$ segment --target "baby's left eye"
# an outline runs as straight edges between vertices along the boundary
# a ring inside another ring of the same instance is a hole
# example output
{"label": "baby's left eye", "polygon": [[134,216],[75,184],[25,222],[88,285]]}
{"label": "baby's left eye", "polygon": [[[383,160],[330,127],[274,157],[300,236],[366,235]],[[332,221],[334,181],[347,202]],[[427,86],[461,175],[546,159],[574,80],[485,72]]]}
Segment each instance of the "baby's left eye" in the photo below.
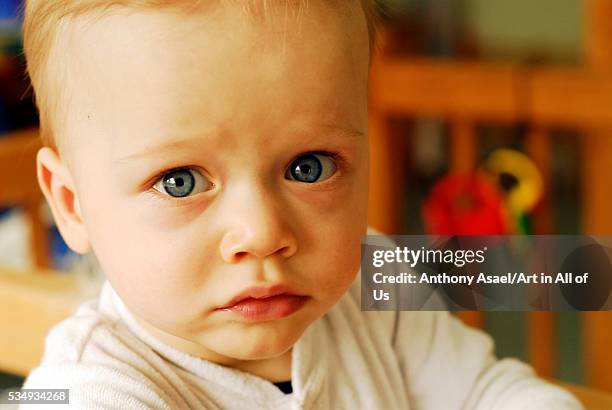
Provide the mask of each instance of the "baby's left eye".
{"label": "baby's left eye", "polygon": [[337,169],[336,162],[329,156],[331,155],[310,153],[300,156],[292,162],[286,172],[285,177],[288,179],[306,183],[313,183],[325,180],[333,176]]}
{"label": "baby's left eye", "polygon": [[162,177],[154,186],[156,190],[167,195],[178,198],[184,197],[210,189],[212,183],[198,171],[191,169],[177,169],[166,173]]}

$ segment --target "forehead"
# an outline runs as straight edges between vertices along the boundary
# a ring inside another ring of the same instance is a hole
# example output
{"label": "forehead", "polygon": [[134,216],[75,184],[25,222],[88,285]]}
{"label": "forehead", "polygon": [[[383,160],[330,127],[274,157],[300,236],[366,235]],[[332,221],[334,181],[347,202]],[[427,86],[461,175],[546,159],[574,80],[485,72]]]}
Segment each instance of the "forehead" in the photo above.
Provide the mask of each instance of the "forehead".
{"label": "forehead", "polygon": [[323,124],[334,123],[339,117],[357,127],[364,116],[368,60],[368,41],[367,25],[358,2],[339,10],[332,2],[310,1],[307,7],[290,6],[289,2],[258,13],[247,12],[237,1],[188,14],[164,11],[120,10],[95,18],[79,18],[67,39],[71,53],[68,59],[71,119],[66,130],[70,138],[82,138],[83,132],[78,127],[87,126],[99,132],[112,150],[119,147],[134,151],[177,133],[214,133],[225,127],[258,128],[249,126],[265,123],[298,127],[314,118]]}

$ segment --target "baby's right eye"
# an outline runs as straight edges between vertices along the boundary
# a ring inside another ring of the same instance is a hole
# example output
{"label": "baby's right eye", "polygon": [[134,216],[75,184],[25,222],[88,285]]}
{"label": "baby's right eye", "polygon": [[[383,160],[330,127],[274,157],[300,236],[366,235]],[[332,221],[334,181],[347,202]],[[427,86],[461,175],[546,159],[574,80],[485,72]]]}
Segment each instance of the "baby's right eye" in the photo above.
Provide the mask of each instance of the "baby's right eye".
{"label": "baby's right eye", "polygon": [[161,179],[156,182],[153,188],[164,194],[177,198],[186,197],[190,195],[195,194],[211,189],[213,184],[199,172],[195,170],[186,168],[173,170],[163,175]]}

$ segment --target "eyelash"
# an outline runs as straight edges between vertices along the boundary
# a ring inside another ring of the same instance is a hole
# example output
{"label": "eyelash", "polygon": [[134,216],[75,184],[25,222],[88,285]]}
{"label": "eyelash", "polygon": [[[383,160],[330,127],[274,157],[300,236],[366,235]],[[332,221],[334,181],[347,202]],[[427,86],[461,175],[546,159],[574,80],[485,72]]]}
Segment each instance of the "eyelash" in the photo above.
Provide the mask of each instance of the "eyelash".
{"label": "eyelash", "polygon": [[314,150],[316,151],[311,151],[303,152],[295,156],[284,166],[285,171],[294,161],[303,156],[312,155],[318,155],[330,157],[335,163],[339,170],[345,158],[338,152],[332,151],[318,151]]}
{"label": "eyelash", "polygon": [[[182,198],[174,197],[160,192],[154,188],[155,184],[167,174],[181,170],[195,170],[201,173],[204,177],[208,179],[213,187],[216,185],[208,178],[207,173],[197,166],[180,166],[167,169],[158,173],[146,183],[147,192],[149,192],[157,198],[174,203],[180,202],[183,203],[198,195],[192,195]],[[284,168],[283,175],[294,161],[300,157],[311,154],[314,155],[322,155],[327,156],[334,161],[336,168],[334,175],[327,179],[318,183],[313,183],[309,185],[320,187],[326,186],[330,183],[333,183],[339,175],[343,174],[347,166],[344,156],[338,152],[334,151],[310,151],[306,152],[303,152],[292,158]],[[301,183],[298,181],[291,181],[296,182]]]}

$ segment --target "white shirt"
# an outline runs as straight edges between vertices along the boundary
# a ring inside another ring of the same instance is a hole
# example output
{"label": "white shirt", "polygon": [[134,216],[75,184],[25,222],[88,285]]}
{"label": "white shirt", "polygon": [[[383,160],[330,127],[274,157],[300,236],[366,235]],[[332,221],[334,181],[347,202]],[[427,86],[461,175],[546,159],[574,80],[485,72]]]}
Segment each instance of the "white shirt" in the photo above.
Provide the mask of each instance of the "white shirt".
{"label": "white shirt", "polygon": [[535,377],[531,368],[514,359],[495,360],[492,339],[482,332],[467,327],[447,312],[364,312],[360,311],[359,276],[350,291],[325,315],[309,327],[293,348],[292,377],[293,393],[286,395],[270,382],[256,376],[210,362],[184,353],[159,341],[139,325],[109,283],[105,283],[99,298],[82,304],[76,313],[53,328],[46,339],[45,353],[41,364],[27,378],[24,388],[70,388],[70,407],[81,409],[411,409],[451,410],[456,409],[532,409],[545,410],[582,409],[581,405],[568,393]]}

